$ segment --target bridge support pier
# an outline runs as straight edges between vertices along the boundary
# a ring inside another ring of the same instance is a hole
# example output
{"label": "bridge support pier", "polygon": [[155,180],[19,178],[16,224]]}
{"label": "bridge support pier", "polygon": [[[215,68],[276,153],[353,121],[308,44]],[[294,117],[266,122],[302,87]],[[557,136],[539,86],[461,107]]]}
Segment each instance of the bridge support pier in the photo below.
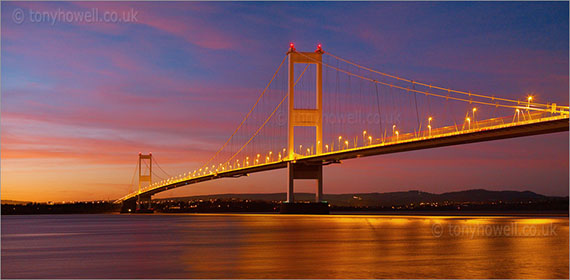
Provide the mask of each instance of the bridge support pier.
{"label": "bridge support pier", "polygon": [[126,200],[122,202],[121,213],[153,213],[154,211],[152,208],[152,203],[151,205],[152,200],[150,195],[143,195],[139,196],[136,196]]}
{"label": "bridge support pier", "polygon": [[309,179],[316,180],[316,193],[315,202],[321,202],[323,195],[323,186],[322,165],[311,165],[288,162],[288,170],[289,178],[288,185],[287,202],[292,203],[295,201],[294,196],[294,179]]}
{"label": "bridge support pier", "polygon": [[139,195],[139,196],[136,203],[136,213],[153,213],[154,211],[152,208],[152,200],[151,195]]}
{"label": "bridge support pier", "polygon": [[[323,201],[323,184],[322,165],[318,164],[315,165],[298,163],[288,162],[288,184],[287,201],[281,204],[280,212],[283,214],[329,214],[328,203]],[[294,188],[294,181],[297,179],[316,180],[316,194],[314,203],[295,203]]]}
{"label": "bridge support pier", "polygon": [[121,213],[135,213],[137,208],[137,200],[135,196],[134,198],[132,198],[122,201]]}

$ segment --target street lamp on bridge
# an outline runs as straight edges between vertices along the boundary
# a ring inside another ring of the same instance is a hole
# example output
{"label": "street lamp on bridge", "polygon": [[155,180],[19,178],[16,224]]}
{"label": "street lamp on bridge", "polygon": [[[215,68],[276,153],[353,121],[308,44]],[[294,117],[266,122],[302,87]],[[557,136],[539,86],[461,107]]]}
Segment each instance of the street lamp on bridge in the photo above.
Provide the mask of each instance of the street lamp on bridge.
{"label": "street lamp on bridge", "polygon": [[431,125],[432,117],[430,117],[432,116],[428,117],[428,125],[427,125],[429,132],[429,137],[431,137]]}
{"label": "street lamp on bridge", "polygon": [[530,108],[530,102],[532,101],[533,97],[534,96],[528,96],[527,101],[527,108]]}

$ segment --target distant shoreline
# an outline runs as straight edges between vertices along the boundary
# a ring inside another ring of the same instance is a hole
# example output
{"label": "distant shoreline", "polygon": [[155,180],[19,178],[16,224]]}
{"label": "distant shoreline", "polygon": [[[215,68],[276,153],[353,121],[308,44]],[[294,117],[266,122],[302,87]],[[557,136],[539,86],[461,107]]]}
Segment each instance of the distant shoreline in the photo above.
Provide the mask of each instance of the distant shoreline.
{"label": "distant shoreline", "polygon": [[[472,216],[483,215],[487,216],[506,215],[512,216],[521,215],[569,215],[569,203],[568,197],[551,197],[538,194],[528,191],[490,191],[482,189],[470,190],[437,194],[418,191],[412,191],[377,193],[324,194],[324,199],[333,215],[418,215],[441,216]],[[28,203],[6,200],[2,201],[1,211],[2,215],[64,214],[84,214],[109,213],[122,211],[126,213],[135,212],[174,213],[278,213],[286,199],[286,193],[270,193],[266,194],[225,194],[157,199],[152,199],[152,205],[141,205],[141,209],[137,210],[136,201],[132,201],[127,204],[119,204],[111,201],[71,202],[65,203]],[[307,202],[314,201],[314,194],[308,193],[295,193],[296,202]]]}
{"label": "distant shoreline", "polygon": [[[492,217],[521,217],[560,218],[569,217],[569,212],[559,211],[448,211],[444,210],[440,211],[406,211],[331,211],[329,215],[319,215],[321,216],[387,216],[400,216],[404,217],[415,216],[421,216],[430,217],[434,216],[447,217],[475,217],[479,216]],[[12,216],[58,215],[66,215],[276,215],[291,216],[287,214],[279,214],[279,212],[209,212],[191,213],[193,212],[177,213],[160,212],[150,213],[120,213],[120,211],[108,211],[110,212],[74,213],[36,213],[2,214],[3,217]],[[297,215],[318,215],[320,214],[294,214]]]}

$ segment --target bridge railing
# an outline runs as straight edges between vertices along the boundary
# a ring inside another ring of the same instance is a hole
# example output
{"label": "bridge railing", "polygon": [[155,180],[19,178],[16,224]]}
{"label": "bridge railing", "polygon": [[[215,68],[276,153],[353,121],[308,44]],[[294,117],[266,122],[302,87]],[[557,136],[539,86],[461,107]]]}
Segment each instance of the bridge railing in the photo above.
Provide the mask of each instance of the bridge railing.
{"label": "bridge railing", "polygon": [[514,114],[516,115],[482,120],[464,120],[459,124],[443,127],[428,129],[430,128],[424,128],[420,131],[403,133],[383,138],[377,138],[362,147],[374,145],[391,144],[399,142],[404,142],[451,135],[464,133],[481,131],[489,129],[493,129],[505,126],[513,126],[525,124],[553,118],[563,118],[565,115],[555,115],[550,112],[537,111],[533,112],[525,111],[527,112],[520,111]]}

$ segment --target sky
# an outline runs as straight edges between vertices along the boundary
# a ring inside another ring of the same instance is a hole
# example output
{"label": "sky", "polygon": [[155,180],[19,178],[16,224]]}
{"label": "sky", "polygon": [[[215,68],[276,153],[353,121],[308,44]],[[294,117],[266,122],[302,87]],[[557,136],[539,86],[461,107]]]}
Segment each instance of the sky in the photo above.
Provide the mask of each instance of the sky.
{"label": "sky", "polygon": [[[128,192],[139,152],[152,152],[163,169],[172,174],[180,174],[198,167],[221,146],[252,105],[271,77],[292,41],[298,49],[314,50],[316,43],[322,43],[324,49],[371,67],[453,88],[518,98],[532,91],[539,101],[568,105],[569,79],[569,33],[568,2],[362,2],[356,3],[330,2],[215,2],[1,2],[1,200],[56,201],[115,199]],[[439,193],[477,188],[496,190],[530,190],[541,194],[567,196],[569,183],[569,139],[566,133],[560,133],[394,154],[347,161],[324,168],[324,193],[382,192],[416,190]],[[286,170],[256,174],[246,178],[217,180],[161,193],[160,197],[220,193],[286,192]],[[113,14],[124,20],[80,20],[65,16],[70,13],[80,14],[96,10],[99,16]],[[314,192],[314,186],[307,181],[296,185],[296,191]]]}

